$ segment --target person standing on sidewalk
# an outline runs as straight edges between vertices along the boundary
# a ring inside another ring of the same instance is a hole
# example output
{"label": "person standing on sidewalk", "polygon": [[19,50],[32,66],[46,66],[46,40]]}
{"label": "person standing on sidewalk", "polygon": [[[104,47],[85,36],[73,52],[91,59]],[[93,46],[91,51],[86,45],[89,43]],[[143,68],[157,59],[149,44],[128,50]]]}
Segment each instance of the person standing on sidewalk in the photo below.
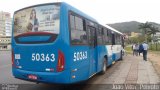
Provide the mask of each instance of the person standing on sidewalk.
{"label": "person standing on sidewalk", "polygon": [[139,46],[139,57],[141,52],[142,54],[143,52],[144,48],[143,50],[143,45],[141,44],[143,44],[142,42]]}
{"label": "person standing on sidewalk", "polygon": [[143,45],[142,43],[143,49],[143,60],[147,61],[147,52],[149,48],[148,44],[144,41]]}
{"label": "person standing on sidewalk", "polygon": [[139,50],[139,44],[137,42],[135,45],[135,55],[138,56]]}
{"label": "person standing on sidewalk", "polygon": [[132,45],[133,57],[136,53],[136,51],[135,44]]}

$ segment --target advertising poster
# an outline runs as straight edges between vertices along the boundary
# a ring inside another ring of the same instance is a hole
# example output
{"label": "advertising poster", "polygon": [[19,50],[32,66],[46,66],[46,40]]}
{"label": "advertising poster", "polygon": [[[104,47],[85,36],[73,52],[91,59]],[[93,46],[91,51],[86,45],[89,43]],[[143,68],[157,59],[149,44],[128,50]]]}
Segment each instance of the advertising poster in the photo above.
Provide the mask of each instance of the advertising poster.
{"label": "advertising poster", "polygon": [[59,18],[60,14],[59,16],[60,7],[57,5],[44,5],[46,6],[41,6],[33,7],[21,10],[15,13],[14,18],[14,36],[16,36],[23,33],[32,32],[48,32],[58,34],[59,32]]}

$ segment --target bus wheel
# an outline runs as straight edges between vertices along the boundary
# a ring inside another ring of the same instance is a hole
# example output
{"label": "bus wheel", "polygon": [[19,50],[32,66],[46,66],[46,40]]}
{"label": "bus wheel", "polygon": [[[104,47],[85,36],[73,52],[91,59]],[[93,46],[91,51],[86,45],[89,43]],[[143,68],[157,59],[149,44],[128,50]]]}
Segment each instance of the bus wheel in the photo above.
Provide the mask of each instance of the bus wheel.
{"label": "bus wheel", "polygon": [[104,60],[102,68],[102,71],[100,73],[101,75],[105,74],[107,66],[107,62],[108,61]]}
{"label": "bus wheel", "polygon": [[120,59],[118,60],[123,60],[123,52],[121,51],[120,55]]}

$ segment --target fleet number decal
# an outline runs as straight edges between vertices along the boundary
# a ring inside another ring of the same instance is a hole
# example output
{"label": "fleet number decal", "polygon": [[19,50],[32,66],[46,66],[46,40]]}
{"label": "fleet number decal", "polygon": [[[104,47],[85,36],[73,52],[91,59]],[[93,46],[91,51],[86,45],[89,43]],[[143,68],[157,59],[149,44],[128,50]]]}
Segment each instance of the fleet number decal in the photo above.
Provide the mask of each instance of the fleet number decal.
{"label": "fleet number decal", "polygon": [[54,62],[55,60],[55,54],[51,53],[53,54],[48,54],[40,53],[42,54],[36,53],[32,53],[32,61],[45,61],[50,62],[48,61]]}
{"label": "fleet number decal", "polygon": [[87,59],[87,51],[83,51],[85,52],[75,52],[74,55],[74,59],[73,60],[75,61]]}
{"label": "fleet number decal", "polygon": [[21,55],[19,54],[15,54],[15,59],[21,59]]}

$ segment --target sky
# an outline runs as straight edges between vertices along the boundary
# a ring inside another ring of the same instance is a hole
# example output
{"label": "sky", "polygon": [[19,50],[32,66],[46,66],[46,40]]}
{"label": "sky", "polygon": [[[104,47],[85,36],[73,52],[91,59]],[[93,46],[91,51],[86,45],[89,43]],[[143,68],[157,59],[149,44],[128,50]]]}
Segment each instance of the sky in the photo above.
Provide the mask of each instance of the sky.
{"label": "sky", "polygon": [[1,0],[0,3],[0,11],[10,12],[13,17],[13,15],[14,11],[29,6],[38,4],[54,2],[65,2],[75,7],[85,13],[94,18],[98,21],[102,23],[107,24],[115,23],[132,21],[145,22],[147,21],[152,22],[160,23],[160,0]]}

